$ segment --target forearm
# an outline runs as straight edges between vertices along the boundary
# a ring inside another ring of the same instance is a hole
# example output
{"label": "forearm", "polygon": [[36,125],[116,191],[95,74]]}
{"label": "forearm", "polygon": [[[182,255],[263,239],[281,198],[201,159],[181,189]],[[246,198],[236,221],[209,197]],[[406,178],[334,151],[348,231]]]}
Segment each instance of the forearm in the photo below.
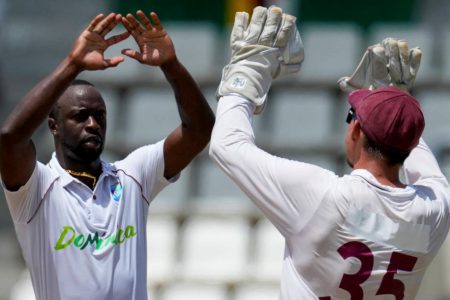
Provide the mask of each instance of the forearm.
{"label": "forearm", "polygon": [[211,139],[209,155],[219,166],[239,187],[271,221],[285,237],[297,231],[310,219],[327,190],[337,179],[336,175],[329,171],[313,165],[281,158],[270,154],[257,147],[254,142],[254,135],[251,124],[251,119],[255,108],[255,104],[238,96],[227,96],[220,99],[217,109],[216,122]]}
{"label": "forearm", "polygon": [[28,142],[34,132],[42,123],[47,117],[52,107],[71,82],[77,76],[80,71],[75,65],[71,63],[70,59],[66,58],[54,71],[35,86],[18,104],[2,126],[2,139],[8,139],[8,142],[13,143]]}
{"label": "forearm", "polygon": [[[209,152],[212,159],[217,162],[222,169],[231,177],[240,177],[240,173],[250,169],[249,162],[245,159],[255,156],[254,152],[262,151],[254,145],[254,136],[253,129],[251,125],[251,121],[255,105],[242,97],[236,96],[226,96],[220,98],[217,110],[216,123],[212,134]],[[245,169],[240,162],[246,162]],[[260,160],[264,163],[267,160]]]}
{"label": "forearm", "polygon": [[284,180],[277,176],[273,166],[281,164],[281,159],[274,157],[260,149],[254,143],[254,135],[251,123],[255,104],[239,96],[226,96],[220,98],[217,108],[216,121],[210,143],[209,154],[211,158],[238,186],[273,223],[284,234],[288,234],[287,226],[291,216],[297,214],[289,209],[288,200],[280,194],[280,181]]}
{"label": "forearm", "polygon": [[174,92],[180,117],[182,124],[182,129],[186,134],[209,141],[215,117],[203,94],[195,81],[183,65],[175,58],[175,59],[161,66],[161,68],[165,75]]}

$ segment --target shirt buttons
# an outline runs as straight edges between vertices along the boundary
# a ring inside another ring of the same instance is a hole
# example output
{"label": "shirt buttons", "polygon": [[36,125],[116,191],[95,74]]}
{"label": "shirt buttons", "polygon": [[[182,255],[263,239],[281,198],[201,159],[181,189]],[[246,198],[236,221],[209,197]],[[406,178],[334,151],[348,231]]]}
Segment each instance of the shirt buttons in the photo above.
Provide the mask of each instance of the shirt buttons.
{"label": "shirt buttons", "polygon": [[96,200],[97,199],[96,195],[93,195],[93,200]]}

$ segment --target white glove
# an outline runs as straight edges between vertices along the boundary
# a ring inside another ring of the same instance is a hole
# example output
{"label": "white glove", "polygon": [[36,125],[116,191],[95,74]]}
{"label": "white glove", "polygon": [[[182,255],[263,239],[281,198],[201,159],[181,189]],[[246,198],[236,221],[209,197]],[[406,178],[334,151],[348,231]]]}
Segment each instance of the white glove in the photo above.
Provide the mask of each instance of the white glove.
{"label": "white glove", "polygon": [[302,42],[295,23],[296,19],[294,16],[283,14],[279,7],[273,6],[268,9],[259,6],[254,9],[250,23],[248,25],[249,15],[245,12],[236,13],[230,41],[232,52],[230,63],[224,67],[220,84],[217,91],[217,98],[232,94],[238,94],[248,99],[256,104],[255,114],[261,113],[264,107],[267,94],[273,79],[288,74],[298,72],[304,57],[304,51]]}
{"label": "white glove", "polygon": [[404,90],[408,91],[412,90],[419,67],[422,53],[419,47],[408,49],[408,41],[392,38],[385,38],[381,43],[373,45],[368,48],[356,69],[350,77],[342,77],[337,81],[342,91],[349,92],[356,89],[375,89],[381,86],[396,86]]}

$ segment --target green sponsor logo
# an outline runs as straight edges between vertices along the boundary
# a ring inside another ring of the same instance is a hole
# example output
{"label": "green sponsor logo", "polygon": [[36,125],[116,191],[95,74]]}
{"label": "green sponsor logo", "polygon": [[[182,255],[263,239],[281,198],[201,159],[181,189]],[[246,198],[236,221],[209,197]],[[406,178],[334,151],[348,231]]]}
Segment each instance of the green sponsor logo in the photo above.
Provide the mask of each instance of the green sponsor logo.
{"label": "green sponsor logo", "polygon": [[127,240],[137,235],[137,233],[134,226],[128,225],[125,229],[121,229],[105,237],[99,237],[98,232],[92,233],[87,234],[87,236],[76,232],[74,228],[70,226],[64,226],[59,238],[54,248],[57,251],[62,250],[66,248],[71,245],[81,250],[85,249],[89,245],[94,245],[96,250],[104,248],[111,244],[116,245],[122,244]]}

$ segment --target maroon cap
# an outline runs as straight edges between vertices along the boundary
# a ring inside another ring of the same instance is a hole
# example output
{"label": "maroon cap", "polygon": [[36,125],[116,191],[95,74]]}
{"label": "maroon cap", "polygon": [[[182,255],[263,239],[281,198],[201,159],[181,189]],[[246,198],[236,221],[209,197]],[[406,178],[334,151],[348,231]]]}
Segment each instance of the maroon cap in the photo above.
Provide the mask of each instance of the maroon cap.
{"label": "maroon cap", "polygon": [[382,148],[388,150],[393,150],[405,154],[411,151],[418,143],[424,129],[425,123],[423,114],[418,101],[408,93],[396,87],[382,87],[372,91],[366,89],[356,90],[350,93],[348,97],[350,105],[354,108],[358,120],[365,135]]}

